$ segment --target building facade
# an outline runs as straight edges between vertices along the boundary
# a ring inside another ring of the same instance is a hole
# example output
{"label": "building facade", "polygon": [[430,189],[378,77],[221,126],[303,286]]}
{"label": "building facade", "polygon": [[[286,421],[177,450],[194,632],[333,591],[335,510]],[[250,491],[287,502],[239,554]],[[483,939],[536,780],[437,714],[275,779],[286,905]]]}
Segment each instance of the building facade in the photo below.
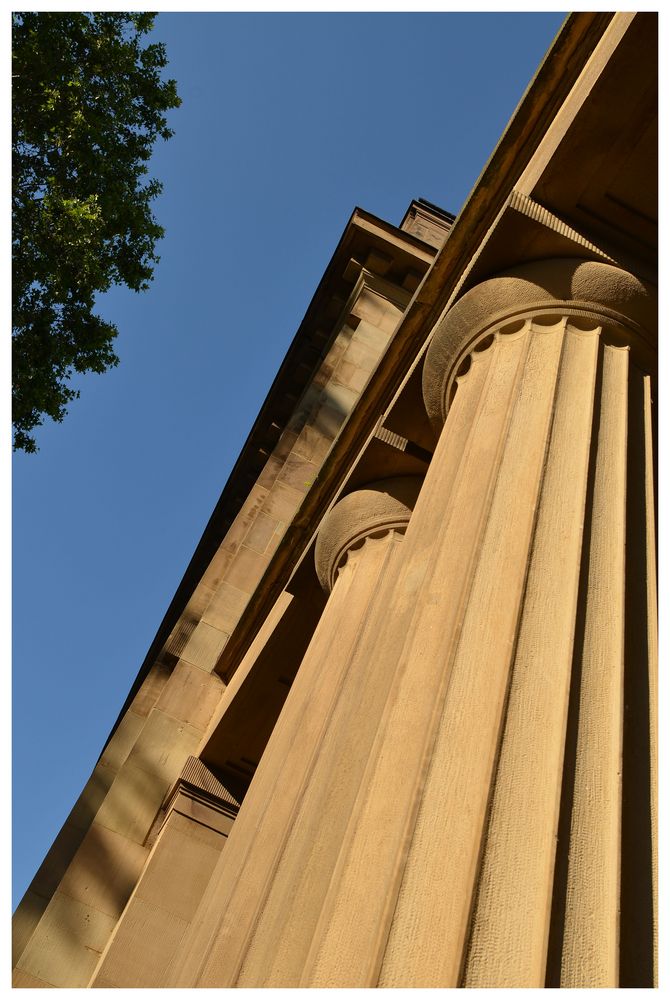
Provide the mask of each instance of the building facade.
{"label": "building facade", "polygon": [[656,17],[652,14],[581,13],[569,16],[457,219],[425,201],[413,201],[399,227],[354,210],[95,769],[13,919],[16,987],[580,987],[653,986],[656,974],[656,649],[655,534],[656,450]]}

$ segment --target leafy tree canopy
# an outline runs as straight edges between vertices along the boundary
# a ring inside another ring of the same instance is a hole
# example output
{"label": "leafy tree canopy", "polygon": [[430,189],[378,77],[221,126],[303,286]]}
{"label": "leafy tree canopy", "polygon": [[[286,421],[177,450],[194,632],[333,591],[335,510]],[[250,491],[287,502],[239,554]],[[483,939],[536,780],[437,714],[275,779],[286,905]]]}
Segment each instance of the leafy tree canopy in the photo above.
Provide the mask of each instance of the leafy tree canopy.
{"label": "leafy tree canopy", "polygon": [[167,63],[164,45],[142,39],[151,30],[156,15],[144,13],[67,13],[33,12],[13,14],[13,412],[15,449],[37,450],[31,432],[47,416],[61,422],[69,402],[79,394],[67,385],[73,372],[102,372],[119,363],[112,345],[118,329],[93,313],[95,294],[121,283],[137,291],[147,288],[158,259],[154,246],[164,233],[151,212],[151,201],[162,191],[159,181],[147,178],[147,164],[157,137],[170,138],[165,111],[180,105],[174,80],[163,81],[160,73]]}

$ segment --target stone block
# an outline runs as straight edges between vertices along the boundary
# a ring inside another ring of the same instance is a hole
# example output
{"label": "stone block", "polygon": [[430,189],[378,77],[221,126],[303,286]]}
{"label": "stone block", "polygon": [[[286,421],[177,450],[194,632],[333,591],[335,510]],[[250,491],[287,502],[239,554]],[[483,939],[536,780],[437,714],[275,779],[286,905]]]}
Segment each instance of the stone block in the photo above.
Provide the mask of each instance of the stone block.
{"label": "stone block", "polygon": [[343,360],[369,372],[371,372],[377,366],[380,356],[379,351],[370,349],[367,345],[358,339],[354,339],[350,344],[343,357]]}
{"label": "stone block", "polygon": [[402,283],[403,288],[413,293],[418,288],[423,276],[420,272],[411,269],[407,271]]}
{"label": "stone block", "polygon": [[[308,419],[311,412],[319,400],[322,387],[322,384],[318,384],[313,379],[301,397],[299,404],[300,411],[306,414]],[[327,377],[323,383],[327,382]]]}
{"label": "stone block", "polygon": [[216,811],[199,799],[185,794],[179,794],[173,804],[171,815],[193,822],[198,829],[214,833],[218,836],[228,836],[234,821],[233,817]]}
{"label": "stone block", "polygon": [[223,683],[218,676],[182,660],[177,665],[157,704],[157,710],[183,722],[201,731],[206,728],[224,690]]}
{"label": "stone block", "polygon": [[158,780],[155,776],[126,761],[96,817],[97,823],[139,844],[143,843],[151,827],[171,782],[166,776]]}
{"label": "stone block", "polygon": [[[202,614],[213,594],[213,588],[207,585],[201,580],[195,589],[191,597],[172,630],[168,639],[163,647],[164,651],[179,659],[187,642],[202,616]],[[232,555],[228,554],[229,560]]]}
{"label": "stone block", "polygon": [[393,332],[403,312],[386,299],[378,295],[369,289],[363,288],[352,310],[353,314],[362,320],[377,327],[388,335]]}
{"label": "stone block", "polygon": [[48,904],[48,899],[38,894],[30,887],[23,897],[13,916],[12,923],[12,964],[15,965],[23,952],[31,936],[43,914]]}
{"label": "stone block", "polygon": [[294,448],[294,454],[306,459],[320,466],[331,447],[333,438],[324,434],[315,425],[309,424],[303,428]]}
{"label": "stone block", "polygon": [[297,455],[292,454],[286,461],[282,470],[278,477],[277,484],[283,484],[303,494],[307,492],[313,483],[319,470],[319,466],[313,463],[309,462]]}
{"label": "stone block", "polygon": [[18,969],[14,969],[12,977],[12,988],[52,988],[52,984],[46,982]]}
{"label": "stone block", "polygon": [[383,354],[389,342],[389,338],[388,334],[374,325],[368,322],[361,322],[356,331],[356,342],[363,345],[379,357]]}
{"label": "stone block", "polygon": [[283,465],[283,459],[272,454],[268,459],[262,471],[257,480],[257,485],[264,487],[262,488],[270,489],[274,483]]}
{"label": "stone block", "polygon": [[290,453],[298,436],[295,431],[288,430],[284,430],[281,435],[277,444],[273,450],[273,457],[284,461]]}
{"label": "stone block", "polygon": [[367,255],[363,264],[364,268],[376,274],[383,275],[387,273],[392,267],[394,260],[391,254],[380,251],[377,249],[372,249]]}
{"label": "stone block", "polygon": [[86,831],[104,800],[115,778],[115,771],[100,760],[94,769],[80,796],[68,817],[67,822],[78,829]]}
{"label": "stone block", "polygon": [[338,408],[330,405],[326,401],[315,415],[312,424],[315,430],[326,438],[334,440],[341,428],[347,415]]}
{"label": "stone block", "polygon": [[354,407],[360,396],[359,392],[338,383],[333,379],[326,388],[324,395],[325,400],[329,406],[335,409],[344,415],[348,415]]}
{"label": "stone block", "polygon": [[173,914],[188,922],[195,912],[225,842],[225,837],[219,836],[220,845],[216,847],[209,846],[202,838],[194,837],[188,832],[170,825],[169,821],[155,847],[150,860],[137,887],[135,899],[141,899]]}
{"label": "stone block", "polygon": [[[256,515],[264,503],[268,490],[256,483],[252,488],[223,540],[222,544],[225,549],[233,553],[237,551]],[[292,436],[291,446],[296,437]]]}
{"label": "stone block", "polygon": [[94,981],[89,984],[89,988],[118,988],[115,983],[108,980],[101,976],[96,976]]}
{"label": "stone block", "polygon": [[[224,647],[229,637],[227,633],[211,625],[201,621],[196,627],[182,653],[182,659],[187,661],[207,671],[213,670]],[[230,576],[239,558],[239,552],[233,563],[233,569],[228,571]]]}
{"label": "stone block", "polygon": [[249,548],[259,553],[263,553],[267,551],[275,535],[279,524],[278,520],[272,518],[260,511],[250,527],[244,540],[244,545]]}
{"label": "stone block", "polygon": [[262,508],[263,512],[285,524],[291,521],[303,499],[304,494],[281,482],[276,482],[269,494]]}
{"label": "stone block", "polygon": [[204,610],[212,595],[212,588],[201,581],[196,587],[188,601],[181,616],[185,616],[196,621],[199,620]]}
{"label": "stone block", "polygon": [[76,900],[56,892],[22,955],[16,968],[56,987],[83,987],[87,985],[116,922],[114,918]]}
{"label": "stone block", "polygon": [[234,557],[234,551],[221,545],[213,557],[202,578],[200,586],[205,585],[213,591],[216,591],[225,577],[226,572]]}
{"label": "stone block", "polygon": [[60,884],[59,891],[69,897],[92,907],[115,918],[119,917],[138,879],[148,853],[146,848],[94,822],[83,841],[75,858],[67,870]]}
{"label": "stone block", "polygon": [[227,575],[227,582],[249,595],[253,593],[269,562],[270,556],[266,554],[260,554],[242,545]]}
{"label": "stone block", "polygon": [[336,356],[331,357],[330,354],[320,367],[314,377],[311,388],[314,390],[313,403],[314,408],[319,405],[323,389],[327,384],[332,376],[334,369],[344,352],[346,345],[342,344]]}
{"label": "stone block", "polygon": [[177,800],[173,809],[170,814],[165,825],[183,833],[188,837],[202,840],[205,845],[220,853],[225,843],[229,831],[234,821],[231,817],[227,817],[209,807],[205,803],[189,798],[186,803],[186,796],[181,795]]}
{"label": "stone block", "polygon": [[145,722],[145,718],[129,709],[123,717],[100,758],[102,763],[108,766],[114,771],[118,771],[130,752]]}
{"label": "stone block", "polygon": [[135,896],[129,905],[100,967],[92,986],[148,988],[162,986],[167,971],[188,926],[186,920]]}
{"label": "stone block", "polygon": [[168,786],[179,776],[188,756],[195,753],[202,735],[198,729],[155,708],[150,715],[127,761],[128,766],[139,768],[156,779],[162,785]]}
{"label": "stone block", "polygon": [[66,821],[59,832],[30,886],[31,890],[49,900],[58,886],[62,877],[80,845],[85,835],[84,831]]}
{"label": "stone block", "polygon": [[370,370],[364,369],[353,363],[343,359],[340,363],[333,377],[333,383],[346,387],[359,394],[365,386],[370,376]]}
{"label": "stone block", "polygon": [[302,399],[297,405],[290,417],[287,425],[287,429],[294,433],[297,437],[309,418],[311,407],[303,404]]}
{"label": "stone block", "polygon": [[355,333],[356,326],[358,322],[357,318],[353,318],[353,324],[348,322],[344,324],[331,345],[324,361],[319,370],[319,375],[323,372],[328,372],[328,379],[338,362],[344,354]]}
{"label": "stone block", "polygon": [[203,621],[227,633],[231,634],[249,600],[249,594],[245,593],[227,582],[223,582],[212,599],[203,616]]}
{"label": "stone block", "polygon": [[135,715],[146,717],[154,706],[164,686],[171,674],[173,666],[157,660],[151,667],[140,688],[131,702],[130,709]]}

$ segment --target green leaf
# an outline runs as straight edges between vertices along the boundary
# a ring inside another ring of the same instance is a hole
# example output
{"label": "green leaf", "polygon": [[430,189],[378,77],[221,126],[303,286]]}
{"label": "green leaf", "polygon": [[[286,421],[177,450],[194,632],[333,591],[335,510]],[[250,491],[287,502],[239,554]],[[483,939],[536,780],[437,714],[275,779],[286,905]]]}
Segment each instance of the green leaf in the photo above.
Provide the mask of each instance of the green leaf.
{"label": "green leaf", "polygon": [[172,136],[165,113],[181,104],[174,81],[160,78],[167,61],[164,44],[153,42],[145,44],[143,36],[152,30],[155,14],[29,12],[12,14],[13,68],[12,124],[13,128],[13,398],[14,448],[32,452],[37,449],[31,433],[47,416],[59,422],[77,393],[67,385],[74,372],[103,372],[119,362],[111,346],[118,330],[93,313],[95,294],[121,283],[136,291],[147,289],[158,260],[154,247],[163,234],[150,205],[162,189],[160,183],[145,176],[155,140]]}

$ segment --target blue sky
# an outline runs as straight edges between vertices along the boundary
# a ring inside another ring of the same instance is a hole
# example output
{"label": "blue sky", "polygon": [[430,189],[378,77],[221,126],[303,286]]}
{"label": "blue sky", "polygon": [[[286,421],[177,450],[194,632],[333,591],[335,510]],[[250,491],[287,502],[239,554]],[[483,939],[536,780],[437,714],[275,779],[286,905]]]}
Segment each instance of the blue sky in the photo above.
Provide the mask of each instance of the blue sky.
{"label": "blue sky", "polygon": [[355,205],[398,225],[411,198],[422,197],[458,213],[563,19],[564,14],[165,14],[158,16],[154,36],[165,43],[183,105],[170,116],[176,136],[156,148],[152,171],[165,185],[154,211],[167,232],[152,289],[140,295],[117,288],[100,300],[100,312],[119,326],[118,369],[78,380],[81,393],[62,425],[47,424],[37,433],[38,455],[16,454],[13,463],[13,685],[14,901],[16,906],[91,771],[302,316]]}

